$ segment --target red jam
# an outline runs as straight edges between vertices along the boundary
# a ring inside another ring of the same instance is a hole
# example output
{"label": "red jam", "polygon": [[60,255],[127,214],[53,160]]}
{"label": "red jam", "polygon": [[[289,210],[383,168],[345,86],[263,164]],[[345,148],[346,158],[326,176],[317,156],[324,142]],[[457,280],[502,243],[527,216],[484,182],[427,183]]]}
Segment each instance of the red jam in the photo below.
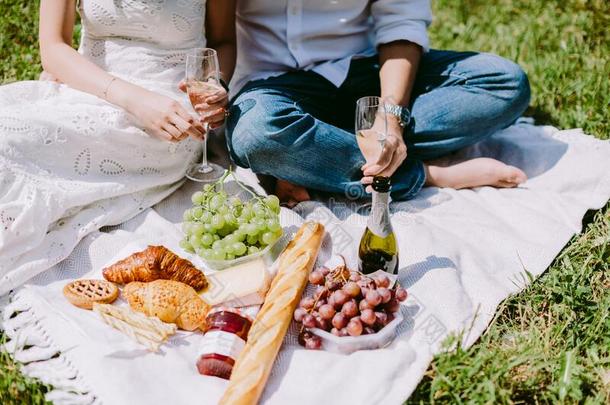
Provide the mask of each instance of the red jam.
{"label": "red jam", "polygon": [[219,308],[206,316],[207,328],[201,344],[200,352],[201,354],[197,362],[197,367],[200,374],[205,375],[229,379],[235,361],[243,349],[246,343],[248,333],[253,321],[253,317],[258,309],[258,307],[248,307],[244,309],[230,308]]}

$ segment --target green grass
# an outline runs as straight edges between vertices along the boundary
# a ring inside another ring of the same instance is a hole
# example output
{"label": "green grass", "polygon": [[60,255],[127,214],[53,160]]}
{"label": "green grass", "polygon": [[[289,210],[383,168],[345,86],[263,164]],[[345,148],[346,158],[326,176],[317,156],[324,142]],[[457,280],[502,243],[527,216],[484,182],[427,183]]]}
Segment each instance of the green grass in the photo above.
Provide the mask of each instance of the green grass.
{"label": "green grass", "polygon": [[[503,302],[488,330],[474,346],[467,350],[460,349],[436,357],[409,403],[610,403],[610,211],[608,207],[587,217],[585,231],[573,238],[548,271],[527,289]],[[492,52],[518,61],[529,74],[533,92],[531,107],[528,113],[539,121],[563,128],[582,127],[588,133],[603,139],[610,139],[610,3],[605,0],[495,0],[438,0],[434,2],[435,20],[431,30],[433,47]],[[0,73],[2,82],[36,78],[40,70],[36,38],[37,1],[4,0],[0,6]],[[42,403],[45,387],[21,375],[7,354],[0,356],[0,404]]]}

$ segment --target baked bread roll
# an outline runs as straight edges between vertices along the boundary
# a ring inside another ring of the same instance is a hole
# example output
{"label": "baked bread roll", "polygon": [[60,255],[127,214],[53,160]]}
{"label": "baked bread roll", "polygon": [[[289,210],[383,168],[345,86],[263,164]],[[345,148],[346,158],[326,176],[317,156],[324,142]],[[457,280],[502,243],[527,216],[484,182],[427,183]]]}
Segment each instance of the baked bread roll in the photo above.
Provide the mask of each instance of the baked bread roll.
{"label": "baked bread roll", "polygon": [[172,280],[182,282],[192,287],[197,291],[205,289],[208,284],[206,278],[203,273],[199,270],[189,261],[178,256],[163,246],[148,246],[145,250],[135,253],[124,259],[110,266],[103,269],[103,275],[106,280],[121,284],[126,284],[134,281],[149,282],[159,279]]}
{"label": "baked bread roll", "polygon": [[162,322],[174,323],[181,329],[192,331],[198,328],[204,328],[206,317],[209,311],[210,307],[197,293],[192,287],[180,282],[169,280],[157,280],[149,283],[135,282],[130,283],[124,288],[123,293],[132,309],[145,315],[158,317]]}
{"label": "baked bread roll", "polygon": [[247,344],[234,365],[228,387],[219,403],[226,405],[239,405],[256,404],[259,400],[275,360],[292,319],[293,313],[300,299],[308,280],[308,276],[315,263],[324,234],[324,228],[321,224],[313,222],[305,222],[279,257],[279,270],[272,283],[264,303],[257,316],[249,332]]}

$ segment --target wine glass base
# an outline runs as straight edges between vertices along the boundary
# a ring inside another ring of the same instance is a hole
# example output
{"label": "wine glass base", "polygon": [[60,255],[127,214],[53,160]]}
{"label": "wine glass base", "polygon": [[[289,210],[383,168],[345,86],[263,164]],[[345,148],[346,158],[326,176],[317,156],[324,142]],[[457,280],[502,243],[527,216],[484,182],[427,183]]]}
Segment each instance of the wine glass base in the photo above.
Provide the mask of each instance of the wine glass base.
{"label": "wine glass base", "polygon": [[196,164],[189,167],[186,173],[186,177],[191,180],[196,182],[207,183],[215,182],[223,176],[225,172],[224,168],[217,164],[209,163],[205,166],[201,164]]}

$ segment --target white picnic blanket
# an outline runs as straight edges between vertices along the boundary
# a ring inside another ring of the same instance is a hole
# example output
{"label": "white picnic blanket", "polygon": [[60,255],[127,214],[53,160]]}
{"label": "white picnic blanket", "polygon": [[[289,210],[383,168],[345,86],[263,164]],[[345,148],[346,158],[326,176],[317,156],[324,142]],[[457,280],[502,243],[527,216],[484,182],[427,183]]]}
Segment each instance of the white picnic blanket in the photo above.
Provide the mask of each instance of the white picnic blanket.
{"label": "white picnic blanket", "polygon": [[[306,350],[297,345],[294,329],[287,336],[264,393],[262,404],[348,403],[353,404],[400,404],[412,393],[447,334],[465,330],[464,346],[472,345],[486,328],[501,300],[527,286],[526,272],[539,276],[575,233],[581,231],[581,219],[587,210],[601,208],[610,199],[610,142],[597,140],[577,130],[562,131],[520,123],[498,133],[493,138],[452,157],[492,156],[524,169],[530,178],[521,188],[500,190],[486,187],[475,190],[425,189],[415,200],[392,204],[392,220],[400,245],[400,280],[411,295],[401,308],[405,319],[393,344],[385,349],[343,355]],[[98,320],[95,314],[70,306],[60,292],[66,282],[78,277],[100,277],[100,268],[114,258],[147,243],[161,243],[180,253],[177,243],[181,236],[178,225],[196,184],[186,183],[180,190],[161,203],[111,231],[94,233],[82,240],[71,256],[15,293],[3,316],[3,326],[10,340],[6,346],[23,365],[24,372],[56,386],[47,396],[56,403],[148,404],[217,404],[227,381],[197,374],[195,363],[201,335],[181,332],[158,354],[150,354]],[[332,199],[325,202],[303,202],[293,211],[282,209],[282,224],[290,235],[304,218],[322,221],[331,237],[326,239],[319,259],[321,263],[337,252],[346,255],[353,265],[355,250],[366,221],[367,208],[355,201]]]}

